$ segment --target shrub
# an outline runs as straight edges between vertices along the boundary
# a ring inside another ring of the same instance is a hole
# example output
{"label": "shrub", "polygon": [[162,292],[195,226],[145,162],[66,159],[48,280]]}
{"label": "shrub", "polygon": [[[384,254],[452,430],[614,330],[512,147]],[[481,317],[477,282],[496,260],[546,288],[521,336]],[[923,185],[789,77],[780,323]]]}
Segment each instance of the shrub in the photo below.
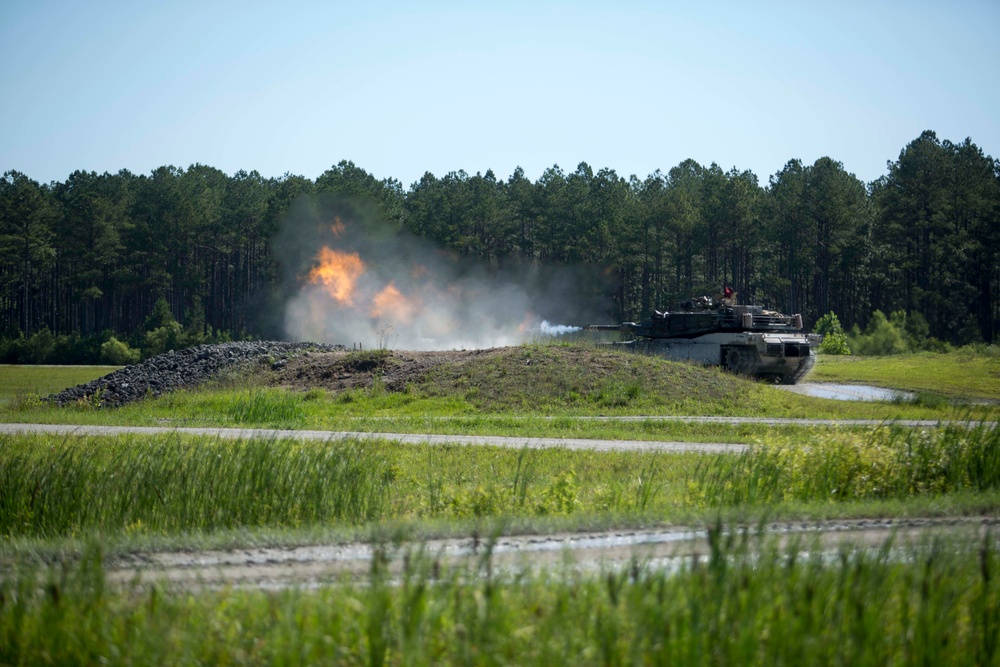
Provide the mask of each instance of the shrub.
{"label": "shrub", "polygon": [[43,364],[49,362],[56,345],[56,339],[48,328],[46,327],[31,336],[27,341],[24,348],[25,359],[28,363],[39,364]]}
{"label": "shrub", "polygon": [[857,354],[865,356],[888,355],[900,354],[908,351],[908,346],[901,331],[896,324],[890,322],[880,310],[876,310],[863,336],[855,325],[849,338],[850,348]]}
{"label": "shrub", "polygon": [[172,321],[147,333],[145,337],[145,353],[147,357],[155,356],[173,349],[178,349],[185,346],[180,345],[183,332],[182,326],[177,321]]}
{"label": "shrub", "polygon": [[821,317],[817,322],[813,332],[825,336],[819,348],[819,352],[824,354],[845,355],[851,354],[851,349],[848,344],[847,337],[836,314],[831,312]]}
{"label": "shrub", "polygon": [[137,363],[140,359],[140,351],[133,349],[125,342],[120,341],[113,336],[101,345],[100,352],[100,359],[102,363],[112,365],[123,366]]}

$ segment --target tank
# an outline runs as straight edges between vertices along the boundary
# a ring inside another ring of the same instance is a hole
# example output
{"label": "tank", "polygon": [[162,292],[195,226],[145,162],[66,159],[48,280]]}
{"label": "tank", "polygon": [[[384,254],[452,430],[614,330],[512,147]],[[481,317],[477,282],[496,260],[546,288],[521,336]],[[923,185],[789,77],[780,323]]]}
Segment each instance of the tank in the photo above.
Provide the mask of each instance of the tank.
{"label": "tank", "polygon": [[587,325],[582,328],[589,331],[615,331],[634,336],[633,340],[606,344],[635,352],[657,355],[665,358],[722,367],[736,373],[784,384],[794,384],[806,375],[815,363],[815,351],[822,339],[821,335],[802,333],[802,315],[786,315],[754,305],[736,305],[735,293],[727,289],[717,300],[707,296],[690,299],[667,311],[655,311],[651,317],[642,321],[608,325]]}

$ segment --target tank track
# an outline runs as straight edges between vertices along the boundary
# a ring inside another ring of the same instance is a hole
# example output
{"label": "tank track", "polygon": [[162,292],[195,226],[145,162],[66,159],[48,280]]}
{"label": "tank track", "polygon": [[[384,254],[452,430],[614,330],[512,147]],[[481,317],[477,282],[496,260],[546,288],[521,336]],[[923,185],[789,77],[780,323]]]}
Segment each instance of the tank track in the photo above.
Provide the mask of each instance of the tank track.
{"label": "tank track", "polygon": [[747,348],[739,346],[735,346],[726,348],[725,363],[725,367],[730,371],[738,375],[751,376],[755,376],[758,365],[758,361],[755,352]]}
{"label": "tank track", "polygon": [[809,373],[816,364],[816,357],[810,354],[808,357],[805,357],[796,369],[794,373],[790,373],[787,375],[781,375],[781,384],[796,384]]}
{"label": "tank track", "polygon": [[797,384],[799,380],[806,376],[813,367],[815,365],[816,359],[814,355],[810,354],[809,356],[805,357],[795,372],[789,375],[783,376],[781,380],[782,384],[791,385]]}

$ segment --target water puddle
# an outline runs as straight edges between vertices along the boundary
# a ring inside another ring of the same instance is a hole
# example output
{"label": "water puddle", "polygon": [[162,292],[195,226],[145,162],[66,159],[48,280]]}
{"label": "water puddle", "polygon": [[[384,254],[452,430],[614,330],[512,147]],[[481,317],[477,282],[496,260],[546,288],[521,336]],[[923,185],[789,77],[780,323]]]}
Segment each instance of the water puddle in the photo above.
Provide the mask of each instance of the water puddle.
{"label": "water puddle", "polygon": [[849,401],[912,401],[915,397],[914,393],[904,391],[865,385],[822,383],[800,383],[795,385],[781,387],[794,392],[820,398]]}

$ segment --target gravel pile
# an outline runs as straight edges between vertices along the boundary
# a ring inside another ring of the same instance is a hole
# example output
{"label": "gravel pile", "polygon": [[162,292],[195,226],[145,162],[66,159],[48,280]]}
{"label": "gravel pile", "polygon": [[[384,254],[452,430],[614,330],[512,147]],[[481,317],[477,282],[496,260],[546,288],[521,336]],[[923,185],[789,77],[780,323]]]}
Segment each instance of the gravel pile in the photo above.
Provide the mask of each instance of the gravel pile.
{"label": "gravel pile", "polygon": [[289,358],[310,350],[326,352],[345,349],[341,346],[273,341],[255,341],[202,345],[180,351],[172,351],[126,367],[90,382],[49,396],[46,400],[59,405],[74,403],[82,399],[98,401],[101,406],[115,407],[144,398],[148,395],[157,396],[175,389],[194,386],[213,378],[222,370],[269,360],[273,368],[281,368]]}

